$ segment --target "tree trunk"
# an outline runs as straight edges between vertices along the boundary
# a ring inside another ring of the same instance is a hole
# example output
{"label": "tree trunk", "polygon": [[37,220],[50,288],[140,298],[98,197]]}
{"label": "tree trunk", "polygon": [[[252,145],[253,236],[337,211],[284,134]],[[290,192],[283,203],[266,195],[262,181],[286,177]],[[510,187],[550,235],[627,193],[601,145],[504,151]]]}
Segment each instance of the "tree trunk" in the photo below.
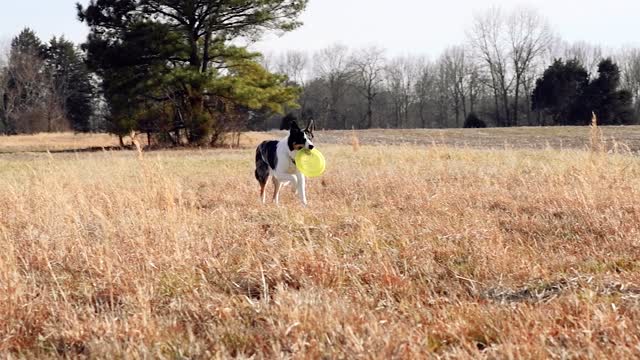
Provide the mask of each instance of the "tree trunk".
{"label": "tree trunk", "polygon": [[207,30],[204,41],[203,53],[202,66],[202,73],[204,73],[208,70],[209,56],[210,45],[211,37],[211,30]]}
{"label": "tree trunk", "polygon": [[372,119],[373,109],[372,111],[373,103],[373,97],[369,96],[367,100],[368,100],[367,107],[367,128],[372,128],[373,124]]}
{"label": "tree trunk", "polygon": [[509,108],[508,94],[504,85],[502,89],[503,105],[505,113],[505,122],[506,126],[511,126],[511,120]]}
{"label": "tree trunk", "polygon": [[209,120],[210,118],[206,112],[204,103],[205,101],[202,88],[194,87],[189,94],[189,126],[187,126],[187,136],[189,143],[198,143],[204,141],[211,132],[211,125]]}
{"label": "tree trunk", "polygon": [[460,98],[462,111],[463,119],[466,119],[468,113],[467,112],[467,102],[466,97],[464,93],[464,88],[461,86]]}
{"label": "tree trunk", "polygon": [[499,95],[497,82],[495,78],[495,74],[491,71],[492,82],[493,86],[492,85],[494,96],[495,116],[496,122],[496,126],[500,127],[504,126],[504,124],[501,118],[499,103]]}
{"label": "tree trunk", "polygon": [[514,98],[514,105],[513,120],[513,124],[514,126],[518,126],[518,116],[519,108],[518,110],[519,100],[519,92],[520,88],[521,76],[520,75],[516,75],[515,91]]}
{"label": "tree trunk", "polygon": [[190,49],[189,62],[191,66],[199,71],[201,70],[202,63],[200,59],[199,52],[199,48],[197,42],[198,37],[197,34],[192,33],[190,34],[189,43]]}

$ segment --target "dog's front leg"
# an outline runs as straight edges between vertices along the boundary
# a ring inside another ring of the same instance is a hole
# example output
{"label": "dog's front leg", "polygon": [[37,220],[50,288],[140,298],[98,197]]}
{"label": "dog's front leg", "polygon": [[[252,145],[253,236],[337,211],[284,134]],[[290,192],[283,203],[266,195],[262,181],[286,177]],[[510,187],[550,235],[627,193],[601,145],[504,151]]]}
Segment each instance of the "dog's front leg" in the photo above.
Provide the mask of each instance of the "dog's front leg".
{"label": "dog's front leg", "polygon": [[306,194],[305,187],[305,177],[302,173],[298,173],[296,177],[297,177],[297,192],[304,207],[305,206],[306,208],[307,204]]}
{"label": "dog's front leg", "polygon": [[298,194],[298,175],[294,174],[293,176],[294,180],[293,183],[292,190],[294,194],[294,195]]}
{"label": "dog's front leg", "polygon": [[279,196],[280,188],[281,190],[283,184],[290,183],[296,183],[297,181],[296,177],[294,175],[288,174],[281,174],[281,173],[274,176],[274,184],[277,184],[274,189],[274,201],[278,206],[279,202]]}

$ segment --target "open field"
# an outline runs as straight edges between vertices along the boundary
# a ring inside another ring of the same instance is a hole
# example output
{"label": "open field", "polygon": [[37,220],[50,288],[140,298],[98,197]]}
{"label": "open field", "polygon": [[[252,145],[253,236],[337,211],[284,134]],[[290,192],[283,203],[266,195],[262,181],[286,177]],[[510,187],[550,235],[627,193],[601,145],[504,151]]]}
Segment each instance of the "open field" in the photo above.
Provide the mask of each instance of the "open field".
{"label": "open field", "polygon": [[[565,127],[523,127],[503,128],[469,129],[379,129],[355,131],[362,144],[381,145],[386,144],[409,145],[439,145],[452,147],[492,149],[567,149],[574,149],[585,150],[589,143],[589,126],[569,126]],[[623,144],[634,152],[640,151],[640,126],[605,126],[600,128],[606,141],[613,147],[616,143]],[[324,133],[323,141],[338,144],[348,142],[352,134],[348,131],[329,131]]]}
{"label": "open field", "polygon": [[[505,138],[514,150],[475,149],[473,144],[436,142],[463,147],[427,146],[433,141],[421,139],[439,131],[410,130],[357,132],[361,147],[349,146],[351,132],[319,133],[317,144],[329,161],[326,175],[308,181],[309,207],[303,210],[288,187],[282,194],[280,208],[258,203],[258,187],[253,177],[253,149],[248,145],[270,135],[249,133],[242,149],[154,151],[139,159],[133,151],[45,152],[53,142],[57,151],[79,148],[73,137],[0,138],[0,263],[0,357],[172,358],[415,358],[419,357],[492,358],[627,358],[640,356],[640,159],[627,150],[616,155],[580,151],[588,142],[587,128],[566,134],[576,141],[561,150],[514,148],[533,134],[481,129],[495,140],[481,146],[503,148]],[[604,135],[629,144],[632,153],[640,128],[604,128]],[[473,139],[468,130],[451,130],[442,137]],[[391,146],[371,146],[375,139]],[[101,137],[100,147],[114,139]]]}
{"label": "open field", "polygon": [[[574,126],[558,127],[528,127],[473,129],[383,129],[359,130],[355,131],[361,145],[436,145],[460,148],[502,149],[572,149],[585,150],[589,144],[589,126]],[[85,149],[98,150],[102,147],[107,148],[119,146],[118,137],[102,134],[80,134],[64,133],[62,134],[40,134],[33,136],[22,136],[0,137],[0,154],[20,152],[62,152],[77,149]],[[605,126],[601,128],[606,142],[613,148],[618,143],[621,150],[627,150],[636,153],[640,151],[640,126]],[[318,131],[317,142],[324,144],[350,144],[354,131]],[[270,133],[249,132],[242,135],[241,147],[254,147],[256,143],[264,139],[278,138],[284,133],[275,131]],[[147,143],[144,133],[141,137],[142,144]],[[125,136],[125,143],[130,144],[130,139]]]}
{"label": "open field", "polygon": [[44,152],[48,151],[55,152],[59,152],[72,150],[89,149],[93,148],[98,149],[102,147],[107,148],[118,146],[119,142],[117,137],[106,134],[84,134],[62,133],[42,133],[34,135],[0,136],[0,154],[14,153],[19,152]]}

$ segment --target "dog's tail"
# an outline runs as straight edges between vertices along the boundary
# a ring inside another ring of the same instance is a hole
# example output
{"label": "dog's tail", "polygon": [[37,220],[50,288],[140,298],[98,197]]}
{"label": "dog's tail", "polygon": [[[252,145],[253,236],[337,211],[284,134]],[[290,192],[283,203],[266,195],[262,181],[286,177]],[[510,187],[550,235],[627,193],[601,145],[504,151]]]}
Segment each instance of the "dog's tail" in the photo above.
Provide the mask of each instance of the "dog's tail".
{"label": "dog's tail", "polygon": [[262,154],[262,148],[266,142],[262,142],[256,149],[255,162],[256,162],[255,177],[263,187],[267,182],[269,175],[269,166],[267,162],[264,158]]}

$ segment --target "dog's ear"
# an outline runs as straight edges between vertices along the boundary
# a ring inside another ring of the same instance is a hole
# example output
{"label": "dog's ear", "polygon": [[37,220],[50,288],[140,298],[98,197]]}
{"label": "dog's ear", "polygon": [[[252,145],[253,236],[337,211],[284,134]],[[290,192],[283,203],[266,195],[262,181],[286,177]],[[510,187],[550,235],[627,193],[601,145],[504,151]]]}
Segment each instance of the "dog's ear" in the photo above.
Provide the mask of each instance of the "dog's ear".
{"label": "dog's ear", "polygon": [[307,125],[305,129],[306,132],[313,133],[315,130],[315,124],[313,119],[311,119]]}
{"label": "dog's ear", "polygon": [[290,113],[283,117],[281,123],[280,130],[284,130],[299,129],[298,125],[297,124],[297,118],[292,114]]}

